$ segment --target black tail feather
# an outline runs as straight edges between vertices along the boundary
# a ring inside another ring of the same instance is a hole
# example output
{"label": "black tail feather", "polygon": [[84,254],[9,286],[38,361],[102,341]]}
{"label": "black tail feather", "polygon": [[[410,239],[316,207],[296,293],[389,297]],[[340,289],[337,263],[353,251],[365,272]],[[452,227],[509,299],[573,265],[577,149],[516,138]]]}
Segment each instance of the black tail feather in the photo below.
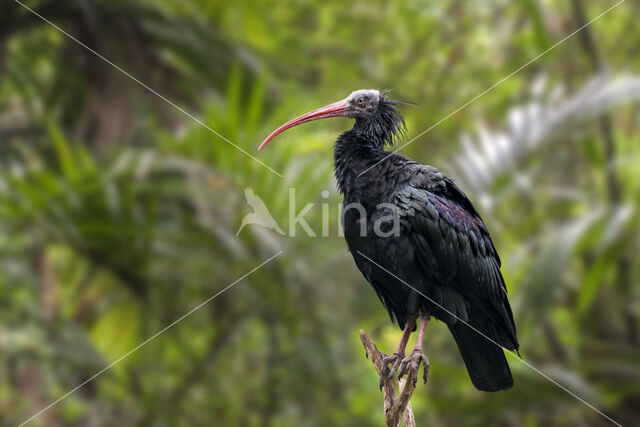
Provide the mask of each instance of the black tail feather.
{"label": "black tail feather", "polygon": [[491,332],[492,326],[488,318],[481,316],[470,316],[469,324],[488,337],[483,336],[462,322],[458,321],[453,325],[448,326],[456,342],[469,374],[471,380],[475,387],[480,390],[490,392],[509,389],[513,384],[513,379],[503,349],[487,338],[494,339]]}

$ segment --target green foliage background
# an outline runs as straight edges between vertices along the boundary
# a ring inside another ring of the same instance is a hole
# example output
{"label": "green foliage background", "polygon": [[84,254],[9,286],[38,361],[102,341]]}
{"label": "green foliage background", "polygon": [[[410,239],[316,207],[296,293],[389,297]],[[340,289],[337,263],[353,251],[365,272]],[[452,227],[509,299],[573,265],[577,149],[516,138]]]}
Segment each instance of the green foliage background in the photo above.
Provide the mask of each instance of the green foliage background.
{"label": "green foliage background", "polygon": [[[257,145],[273,128],[293,116],[342,98],[356,88],[391,88],[393,96],[420,104],[402,109],[413,138],[614,4],[600,1],[416,1],[221,1],[29,0],[30,7],[284,176],[277,176],[11,0],[0,0],[0,424],[18,425],[282,249],[283,254],[31,421],[33,426],[382,425],[382,399],[375,374],[360,345],[357,330],[367,329],[382,349],[390,352],[400,335],[355,267],[337,228],[340,199],[332,181],[332,140],[351,124],[345,118],[296,127],[258,154]],[[639,4],[629,0],[417,139],[403,153],[452,174],[474,201],[490,229],[503,260],[524,359],[624,425],[633,425],[640,414],[640,287],[640,211],[640,56]],[[601,416],[511,357],[516,386],[510,391],[487,395],[473,389],[447,329],[435,322],[428,328],[425,349],[431,360],[430,383],[419,387],[412,402],[419,425],[573,426],[610,424]],[[310,238],[299,227],[294,238],[251,226],[234,236],[248,209],[242,191],[250,186],[288,232],[289,188],[296,188],[296,212],[307,203],[316,203],[306,218],[318,235],[322,227],[322,204],[328,205],[330,236]]]}

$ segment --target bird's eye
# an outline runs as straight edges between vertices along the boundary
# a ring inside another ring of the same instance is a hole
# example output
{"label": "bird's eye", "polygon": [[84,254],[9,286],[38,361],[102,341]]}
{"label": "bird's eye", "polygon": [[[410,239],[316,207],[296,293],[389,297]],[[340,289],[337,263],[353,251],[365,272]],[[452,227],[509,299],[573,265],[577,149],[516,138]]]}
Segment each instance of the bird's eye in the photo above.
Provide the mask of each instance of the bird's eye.
{"label": "bird's eye", "polygon": [[358,98],[356,101],[358,105],[363,105],[364,103],[364,99],[362,98]]}

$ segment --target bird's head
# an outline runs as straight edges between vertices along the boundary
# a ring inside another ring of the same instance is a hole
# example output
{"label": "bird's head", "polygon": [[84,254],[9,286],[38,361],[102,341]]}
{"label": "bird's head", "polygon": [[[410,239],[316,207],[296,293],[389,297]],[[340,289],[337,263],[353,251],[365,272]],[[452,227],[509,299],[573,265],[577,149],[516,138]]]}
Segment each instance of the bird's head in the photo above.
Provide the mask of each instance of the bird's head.
{"label": "bird's head", "polygon": [[372,133],[370,137],[380,139],[381,143],[393,143],[396,138],[404,135],[405,129],[404,120],[395,107],[396,101],[387,99],[387,91],[381,91],[374,89],[362,89],[353,92],[346,98],[299,116],[282,125],[270,134],[260,145],[258,149],[260,150],[273,138],[286,130],[303,123],[320,119],[335,117],[347,117],[355,119],[357,127],[361,127],[364,132]]}

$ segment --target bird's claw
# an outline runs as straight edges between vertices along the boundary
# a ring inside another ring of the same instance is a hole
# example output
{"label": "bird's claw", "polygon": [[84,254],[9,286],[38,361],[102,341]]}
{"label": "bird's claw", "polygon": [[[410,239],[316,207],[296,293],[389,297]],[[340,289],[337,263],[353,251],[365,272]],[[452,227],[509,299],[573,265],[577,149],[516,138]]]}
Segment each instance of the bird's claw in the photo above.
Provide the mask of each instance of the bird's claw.
{"label": "bird's claw", "polygon": [[413,378],[414,387],[417,381],[420,364],[423,361],[423,380],[426,385],[428,375],[429,365],[429,360],[427,356],[423,354],[421,350],[415,349],[412,353],[401,361],[398,373],[398,379],[402,378],[405,374]]}
{"label": "bird's claw", "polygon": [[[386,381],[392,380],[399,368],[403,359],[404,355],[399,353],[394,353],[390,355],[385,355],[383,358],[383,368],[380,374],[380,382],[379,384],[381,390]],[[389,365],[391,365],[391,369],[389,369]]]}

